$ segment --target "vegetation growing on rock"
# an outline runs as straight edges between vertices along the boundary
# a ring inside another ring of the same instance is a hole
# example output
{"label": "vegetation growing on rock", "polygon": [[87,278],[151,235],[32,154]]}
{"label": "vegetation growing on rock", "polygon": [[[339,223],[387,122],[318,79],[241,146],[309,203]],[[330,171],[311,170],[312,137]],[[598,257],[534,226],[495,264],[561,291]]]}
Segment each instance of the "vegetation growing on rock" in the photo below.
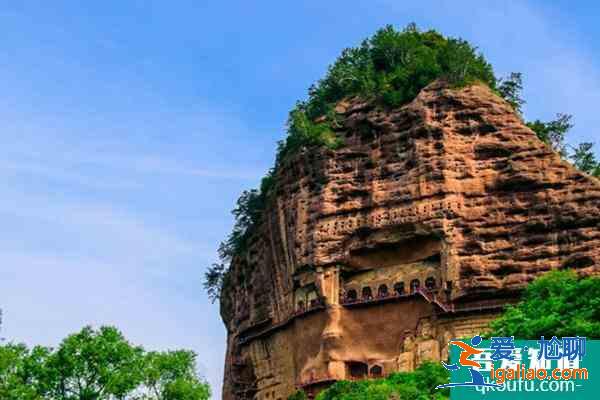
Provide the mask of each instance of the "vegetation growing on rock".
{"label": "vegetation growing on rock", "polygon": [[542,276],[529,284],[520,303],[507,309],[505,313],[491,324],[491,335],[498,336],[514,336],[525,339],[539,339],[541,335],[572,336],[585,336],[591,338],[600,338],[600,278],[596,277],[579,278],[574,271],[553,271]]}
{"label": "vegetation growing on rock", "polygon": [[[449,382],[449,374],[439,363],[425,362],[413,372],[394,373],[385,378],[352,382],[344,381],[339,381],[319,394],[315,399],[320,400],[347,400],[360,399],[387,400],[391,399],[414,400],[428,399],[435,400],[449,399],[449,389],[438,390],[434,387]],[[302,392],[297,392],[287,400],[301,400],[306,398]]]}
{"label": "vegetation growing on rock", "polygon": [[491,65],[467,42],[461,39],[447,38],[433,30],[421,32],[412,24],[402,31],[395,30],[391,25],[378,31],[370,38],[364,41],[357,47],[345,49],[339,57],[329,69],[325,77],[309,88],[308,100],[299,102],[291,112],[288,122],[288,135],[279,147],[277,159],[280,162],[303,147],[314,145],[325,145],[331,147],[339,145],[332,130],[335,126],[335,117],[334,106],[342,99],[356,96],[366,100],[373,100],[384,106],[397,107],[407,103],[414,99],[425,86],[437,79],[443,79],[455,86],[461,86],[474,81],[483,81],[495,90],[496,82]]}
{"label": "vegetation growing on rock", "polygon": [[[389,25],[356,47],[344,50],[340,56],[330,67],[325,77],[309,88],[307,100],[299,102],[289,115],[286,138],[279,143],[275,165],[262,180],[260,188],[244,191],[238,200],[232,212],[235,218],[233,230],[219,248],[220,263],[215,264],[206,271],[204,285],[212,301],[219,298],[223,286],[229,282],[228,267],[234,257],[244,254],[253,231],[259,223],[272,195],[277,173],[298,152],[325,147],[335,149],[343,144],[336,134],[339,120],[334,106],[341,100],[356,97],[369,101],[382,107],[398,107],[413,100],[422,89],[434,80],[443,79],[451,86],[458,87],[477,81],[485,84],[501,96],[521,115],[522,107],[525,102],[521,97],[522,77],[520,73],[511,73],[507,79],[495,78],[492,67],[474,47],[464,40],[445,37],[434,30],[421,32],[412,24],[400,32]],[[559,114],[556,120],[547,122],[537,120],[528,124],[538,137],[583,171],[600,177],[600,163],[595,157],[591,143],[583,143],[573,148],[567,145],[566,134],[572,126],[571,116]]]}

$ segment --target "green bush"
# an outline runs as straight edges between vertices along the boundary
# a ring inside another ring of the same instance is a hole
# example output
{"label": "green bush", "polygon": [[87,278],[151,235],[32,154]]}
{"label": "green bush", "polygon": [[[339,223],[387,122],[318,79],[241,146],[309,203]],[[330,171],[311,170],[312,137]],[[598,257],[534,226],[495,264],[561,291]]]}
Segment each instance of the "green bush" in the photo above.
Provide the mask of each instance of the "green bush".
{"label": "green bush", "polygon": [[592,277],[579,279],[574,271],[558,271],[545,274],[528,285],[521,302],[515,306],[508,308],[502,316],[490,324],[490,335],[499,336],[517,336],[522,339],[535,339],[543,335],[570,336],[584,336],[592,338],[600,338],[600,278]]}
{"label": "green bush", "polygon": [[433,30],[421,33],[413,23],[402,31],[397,31],[391,26],[387,26],[357,47],[345,49],[340,56],[329,69],[326,76],[309,89],[309,98],[305,101],[299,102],[291,112],[288,121],[288,136],[280,145],[277,160],[281,161],[301,148],[316,145],[340,146],[331,127],[335,124],[333,106],[342,99],[356,96],[377,101],[382,105],[396,107],[409,102],[427,85],[437,79],[441,78],[456,86],[461,86],[474,81],[482,81],[495,89],[496,81],[491,66],[476,49],[464,40],[445,37]]}
{"label": "green bush", "polygon": [[195,353],[184,350],[157,352],[149,352],[128,342],[119,330],[113,327],[101,327],[97,329],[85,326],[82,330],[65,338],[56,349],[39,346],[29,349],[24,344],[0,344],[0,400],[112,400],[116,399],[161,400],[206,400],[210,398],[210,386],[198,377]]}
{"label": "green bush", "polygon": [[449,398],[449,389],[439,390],[434,387],[449,382],[449,374],[439,363],[425,362],[413,372],[394,373],[385,378],[352,382],[344,381],[339,381],[318,395],[316,400],[357,400],[361,399],[378,400],[398,399],[407,400],[444,400]]}
{"label": "green bush", "polygon": [[306,395],[302,390],[298,390],[293,394],[288,397],[288,400],[307,400],[307,396]]}

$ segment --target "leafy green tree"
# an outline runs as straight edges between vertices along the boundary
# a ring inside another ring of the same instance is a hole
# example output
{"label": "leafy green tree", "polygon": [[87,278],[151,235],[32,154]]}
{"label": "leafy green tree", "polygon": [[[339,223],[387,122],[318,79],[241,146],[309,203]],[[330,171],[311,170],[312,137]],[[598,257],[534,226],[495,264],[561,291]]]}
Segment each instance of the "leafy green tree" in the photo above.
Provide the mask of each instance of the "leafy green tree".
{"label": "leafy green tree", "polygon": [[45,365],[50,379],[48,394],[50,398],[59,399],[81,399],[108,400],[112,398],[122,399],[139,385],[142,375],[142,359],[143,349],[131,345],[115,327],[105,327],[95,330],[88,326],[64,339],[56,351],[51,353]]}
{"label": "leafy green tree", "polygon": [[[572,121],[572,116],[567,114],[557,114],[556,119],[546,122],[536,120],[532,122],[528,122],[527,126],[535,132],[539,139],[549,145],[564,158],[571,160],[578,169],[594,176],[600,176],[600,162],[597,161],[595,156],[592,143],[581,143],[574,147],[567,145],[567,135],[569,131],[573,126]],[[521,94],[523,87],[521,73],[511,73],[508,78],[498,80],[497,91],[504,99],[508,101],[519,114],[522,115],[522,107],[525,103]],[[571,154],[568,150],[569,146],[574,150]]]}
{"label": "leafy green tree", "polygon": [[[580,170],[596,177],[600,177],[600,162],[597,160],[594,152],[593,143],[588,142],[580,143],[575,146],[571,146],[567,145],[567,135],[569,130],[573,127],[571,115],[563,114],[557,114],[556,119],[548,122],[544,122],[537,120],[527,123],[527,126],[533,130],[542,141],[549,145],[565,159],[569,160]],[[571,147],[572,152],[568,151]]]}
{"label": "leafy green tree", "polygon": [[192,351],[181,351],[157,352],[150,352],[146,354],[144,358],[143,377],[143,383],[147,393],[140,399],[149,400],[202,400],[210,398],[210,391],[208,385],[198,379],[196,375],[196,356]]}
{"label": "leafy green tree", "polygon": [[575,147],[573,153],[570,157],[576,167],[582,171],[595,176],[600,176],[600,162],[596,158],[593,149],[593,144],[588,142],[584,142]]}
{"label": "leafy green tree", "polygon": [[211,267],[209,267],[205,273],[205,279],[203,283],[203,287],[204,287],[210,300],[214,303],[220,297],[226,275],[226,268],[224,263],[213,263]]}
{"label": "leafy green tree", "polygon": [[46,358],[48,354],[48,349],[38,347],[33,350],[29,350],[25,345],[19,344],[8,344],[0,346],[0,399],[7,400],[41,400],[43,392],[44,383],[43,382],[46,377],[43,370],[39,366]]}
{"label": "leafy green tree", "polygon": [[569,130],[573,127],[572,120],[572,115],[558,113],[555,120],[547,122],[536,120],[532,122],[528,122],[527,126],[534,131],[540,140],[549,145],[564,158],[566,158],[568,154],[567,153],[566,136]]}
{"label": "leafy green tree", "polygon": [[523,339],[531,339],[538,338],[542,335],[571,336],[584,336],[594,338],[600,338],[600,277],[579,278],[574,271],[557,271],[543,275],[529,284],[520,303],[507,309],[501,317],[490,324],[491,335],[502,336],[517,336]]}
{"label": "leafy green tree", "polygon": [[277,158],[278,162],[302,148],[318,145],[339,146],[332,129],[335,124],[333,108],[337,102],[345,98],[356,96],[377,101],[382,105],[396,107],[411,101],[428,84],[439,78],[443,79],[456,86],[461,86],[474,81],[484,82],[494,89],[496,85],[496,79],[491,66],[475,48],[462,39],[448,38],[433,30],[422,32],[418,30],[415,24],[411,24],[401,31],[397,31],[390,25],[376,32],[372,37],[365,40],[357,47],[345,49],[340,56],[329,69],[325,77],[310,87],[308,100],[298,103],[290,113],[288,121],[288,136],[280,145]]}
{"label": "leafy green tree", "polygon": [[38,346],[30,350],[24,345],[7,344],[0,346],[0,399],[13,400],[197,400],[204,400],[210,398],[210,391],[207,384],[199,380],[195,372],[195,354],[187,351],[161,352],[146,352],[140,347],[131,345],[115,327],[102,327],[96,330],[86,326],[79,332],[69,336],[55,349]]}
{"label": "leafy green tree", "polygon": [[512,72],[508,78],[503,78],[498,81],[497,90],[500,95],[508,102],[509,102],[518,113],[520,115],[522,115],[522,108],[525,103],[523,99],[521,94],[523,89],[522,78],[522,74],[518,73]]}

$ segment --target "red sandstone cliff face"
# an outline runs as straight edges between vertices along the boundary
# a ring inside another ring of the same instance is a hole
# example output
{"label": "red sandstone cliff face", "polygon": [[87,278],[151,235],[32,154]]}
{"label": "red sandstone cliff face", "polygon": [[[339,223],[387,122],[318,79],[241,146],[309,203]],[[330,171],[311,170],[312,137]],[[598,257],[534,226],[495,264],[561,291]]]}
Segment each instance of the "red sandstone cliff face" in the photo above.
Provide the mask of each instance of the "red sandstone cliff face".
{"label": "red sandstone cliff face", "polygon": [[[431,285],[444,291],[445,304],[460,304],[479,299],[508,299],[539,274],[553,269],[573,268],[586,274],[597,271],[600,264],[600,182],[565,163],[524,124],[507,103],[480,84],[453,91],[436,82],[423,90],[413,102],[396,110],[383,110],[357,100],[340,103],[336,109],[342,123],[337,133],[346,143],[340,150],[314,150],[297,156],[279,172],[276,196],[247,254],[232,263],[232,281],[222,295],[221,312],[229,333],[223,398],[285,398],[302,382],[327,382],[356,373],[354,362],[383,367],[384,372],[407,368],[424,357],[443,357],[437,343],[456,333],[461,317],[423,297],[353,309],[340,304],[340,293],[387,287],[390,291],[398,285]],[[311,313],[303,313],[313,301]]]}

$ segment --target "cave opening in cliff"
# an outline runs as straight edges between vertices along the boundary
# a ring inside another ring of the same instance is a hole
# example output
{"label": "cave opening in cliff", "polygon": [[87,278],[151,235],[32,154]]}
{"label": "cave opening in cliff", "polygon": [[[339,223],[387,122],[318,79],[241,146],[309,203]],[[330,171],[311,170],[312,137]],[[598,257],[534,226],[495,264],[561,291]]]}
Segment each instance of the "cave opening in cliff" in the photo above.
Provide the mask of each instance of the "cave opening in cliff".
{"label": "cave opening in cliff", "polygon": [[347,366],[349,374],[352,380],[353,379],[363,379],[368,376],[368,365],[364,363],[356,361],[349,361],[351,362],[347,362]]}
{"label": "cave opening in cliff", "polygon": [[352,289],[350,289],[347,293],[347,299],[350,301],[356,301],[358,296],[356,290]]}
{"label": "cave opening in cliff", "polygon": [[416,293],[420,286],[420,281],[417,279],[413,279],[410,283],[411,294],[412,294]]}
{"label": "cave opening in cliff", "polygon": [[371,367],[370,372],[370,377],[373,378],[381,378],[383,375],[383,371],[382,367],[378,365],[375,365]]}
{"label": "cave opening in cliff", "polygon": [[388,296],[388,288],[386,284],[383,284],[379,286],[378,291],[378,297],[380,298],[384,298]]}
{"label": "cave opening in cliff", "polygon": [[430,290],[434,290],[436,287],[436,283],[435,278],[431,277],[428,277],[425,282],[425,285],[426,289]]}
{"label": "cave opening in cliff", "polygon": [[399,296],[404,294],[405,289],[404,288],[404,282],[398,282],[394,284],[394,290],[395,294]]}
{"label": "cave opening in cliff", "polygon": [[373,296],[371,288],[368,286],[367,286],[362,289],[362,296],[363,300],[369,300],[373,298]]}

